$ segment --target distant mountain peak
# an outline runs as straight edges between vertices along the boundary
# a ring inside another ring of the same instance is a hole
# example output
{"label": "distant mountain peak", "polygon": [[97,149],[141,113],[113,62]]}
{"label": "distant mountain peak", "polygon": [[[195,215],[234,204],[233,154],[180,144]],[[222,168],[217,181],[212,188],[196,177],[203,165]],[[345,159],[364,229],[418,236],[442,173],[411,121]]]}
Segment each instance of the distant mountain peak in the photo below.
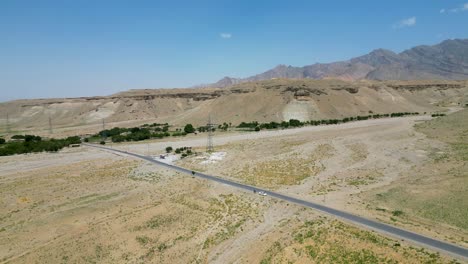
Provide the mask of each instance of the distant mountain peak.
{"label": "distant mountain peak", "polygon": [[266,80],[274,78],[296,78],[327,79],[331,78],[351,80],[367,79],[382,80],[401,80],[424,79],[446,79],[453,80],[468,79],[468,39],[447,39],[436,45],[431,46],[425,45],[417,46],[402,52],[398,54],[390,50],[380,48],[372,51],[365,55],[350,59],[351,60],[328,63],[317,63],[301,67],[296,67],[284,64],[280,64],[271,69],[259,74],[245,78],[237,78],[225,77],[210,86],[215,87],[225,87],[237,84],[243,82]]}

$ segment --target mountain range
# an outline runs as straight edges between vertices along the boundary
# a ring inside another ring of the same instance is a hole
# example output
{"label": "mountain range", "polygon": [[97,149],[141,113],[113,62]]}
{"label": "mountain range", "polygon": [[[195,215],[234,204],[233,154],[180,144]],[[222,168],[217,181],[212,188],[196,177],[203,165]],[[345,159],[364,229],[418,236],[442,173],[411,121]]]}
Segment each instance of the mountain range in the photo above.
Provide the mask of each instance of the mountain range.
{"label": "mountain range", "polygon": [[446,40],[436,45],[431,46],[425,45],[417,46],[399,53],[383,49],[377,49],[365,55],[348,60],[330,63],[318,63],[301,67],[279,65],[274,68],[260,74],[245,78],[239,78],[225,77],[215,83],[205,86],[222,88],[234,85],[239,83],[272,79],[277,78],[308,79],[326,79],[359,80],[365,79],[372,80],[413,80],[417,79],[422,80],[438,79],[449,80],[459,80],[468,79],[468,39],[456,39],[452,40]]}

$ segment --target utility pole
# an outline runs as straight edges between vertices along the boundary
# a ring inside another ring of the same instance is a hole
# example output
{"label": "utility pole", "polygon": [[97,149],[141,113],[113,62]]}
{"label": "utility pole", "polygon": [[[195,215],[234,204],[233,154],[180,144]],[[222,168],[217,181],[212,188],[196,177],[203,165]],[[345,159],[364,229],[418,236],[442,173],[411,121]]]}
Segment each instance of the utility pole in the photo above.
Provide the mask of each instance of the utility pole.
{"label": "utility pole", "polygon": [[216,124],[213,124],[211,119],[211,115],[210,113],[208,120],[207,128],[208,130],[207,147],[207,151],[208,153],[212,153],[214,150],[212,136],[213,138],[213,130]]}
{"label": "utility pole", "polygon": [[105,120],[106,119],[102,118],[102,132],[103,130],[102,134],[103,132],[102,136],[102,140],[106,140],[107,136],[105,132],[104,133],[105,127]]}
{"label": "utility pole", "polygon": [[48,118],[49,124],[49,134],[52,134],[53,133],[52,126],[52,122],[50,114]]}
{"label": "utility pole", "polygon": [[9,118],[9,114],[7,111],[6,116],[6,131],[9,135],[10,131],[11,133],[10,128]]}

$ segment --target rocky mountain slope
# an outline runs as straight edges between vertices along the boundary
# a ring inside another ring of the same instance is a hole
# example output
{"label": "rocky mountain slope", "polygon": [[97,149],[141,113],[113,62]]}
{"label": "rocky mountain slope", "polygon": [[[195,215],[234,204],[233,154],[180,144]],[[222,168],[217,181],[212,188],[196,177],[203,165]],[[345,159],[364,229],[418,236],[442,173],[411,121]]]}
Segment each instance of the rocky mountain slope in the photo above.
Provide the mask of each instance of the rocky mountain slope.
{"label": "rocky mountain slope", "polygon": [[54,99],[17,100],[0,104],[0,134],[4,134],[8,129],[12,133],[31,133],[48,135],[50,117],[54,133],[69,131],[64,134],[88,133],[100,130],[104,121],[106,128],[117,126],[130,126],[152,122],[167,123],[178,126],[190,123],[197,125],[206,124],[209,115],[211,114],[215,123],[229,122],[237,124],[243,121],[255,121],[264,122],[288,120],[292,118],[303,120],[312,120],[364,115],[371,113],[385,113],[409,111],[428,112],[442,111],[447,106],[463,105],[468,102],[468,81],[357,81],[293,79],[274,79],[276,80],[258,81],[237,84],[227,88],[165,89],[132,90],[104,97],[94,97]]}
{"label": "rocky mountain slope", "polygon": [[244,82],[264,80],[268,80],[274,78],[292,78],[301,79],[305,78],[316,79],[325,79],[332,78],[346,80],[358,80],[362,79],[379,80],[428,80],[435,79],[458,80],[468,79],[468,39],[457,39],[453,40],[447,40],[439,44],[432,46],[418,46],[402,52],[398,54],[388,50],[380,49],[375,50],[365,55],[345,61],[323,64],[319,63],[302,67],[297,67],[282,65],[276,67],[263,73],[242,79],[226,77],[215,83],[210,85],[212,87],[225,87]]}

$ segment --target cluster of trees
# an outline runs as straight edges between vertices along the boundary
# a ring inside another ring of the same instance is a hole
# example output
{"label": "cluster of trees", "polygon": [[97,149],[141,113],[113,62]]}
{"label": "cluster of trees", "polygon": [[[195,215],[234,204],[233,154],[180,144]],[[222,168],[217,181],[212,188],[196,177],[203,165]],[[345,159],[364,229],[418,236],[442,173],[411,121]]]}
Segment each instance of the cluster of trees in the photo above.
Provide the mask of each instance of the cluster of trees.
{"label": "cluster of trees", "polygon": [[40,141],[43,139],[39,136],[31,135],[13,135],[11,138],[15,140],[22,140],[26,142],[36,141]]}
{"label": "cluster of trees", "polygon": [[411,115],[419,115],[419,112],[396,112],[398,113],[384,114],[377,114],[361,116],[350,117],[346,117],[342,119],[331,119],[317,120],[313,120],[302,122],[296,119],[291,119],[288,121],[284,121],[280,123],[276,122],[262,123],[258,123],[257,121],[249,122],[241,122],[236,128],[246,128],[252,130],[259,131],[263,129],[279,129],[277,128],[285,129],[291,127],[299,127],[309,125],[315,126],[322,125],[326,125],[344,123],[363,120],[374,119],[389,117],[399,117]]}
{"label": "cluster of trees", "polygon": [[225,131],[227,131],[227,130],[231,125],[231,123],[222,122],[224,123],[219,125],[218,124],[218,129]]}
{"label": "cluster of trees", "polygon": [[127,128],[123,128],[115,127],[111,129],[102,130],[97,134],[85,139],[86,142],[93,141],[101,141],[106,138],[111,138],[112,142],[119,143],[117,142],[132,141],[140,141],[152,138],[158,138],[160,139],[165,137],[174,136],[174,137],[187,135],[189,133],[194,133],[195,129],[192,124],[187,124],[182,131],[182,129],[178,129],[174,132],[169,132],[169,125],[166,123],[162,124],[156,123],[151,124],[145,124],[140,127]]}
{"label": "cluster of trees", "polygon": [[433,117],[437,117],[446,116],[446,114],[442,113],[438,113],[430,115]]}
{"label": "cluster of trees", "polygon": [[[181,154],[181,158],[184,158],[190,155],[194,154],[194,152],[192,152],[192,148],[190,147],[180,147],[182,148],[177,148],[173,151],[177,154]],[[171,153],[173,150],[174,149],[170,146],[166,147],[166,153]]]}
{"label": "cluster of trees", "polygon": [[80,144],[81,142],[80,137],[76,136],[70,137],[63,139],[53,139],[53,138],[45,140],[38,136],[30,135],[14,135],[11,141],[4,143],[0,149],[0,156],[5,156],[17,154],[31,153],[44,152],[55,152],[59,150],[72,144]]}
{"label": "cluster of trees", "polygon": [[[209,128],[206,126],[201,126],[197,128],[198,132],[208,132],[209,130]],[[211,129],[212,129],[212,133],[213,132],[217,129],[213,127]]]}

